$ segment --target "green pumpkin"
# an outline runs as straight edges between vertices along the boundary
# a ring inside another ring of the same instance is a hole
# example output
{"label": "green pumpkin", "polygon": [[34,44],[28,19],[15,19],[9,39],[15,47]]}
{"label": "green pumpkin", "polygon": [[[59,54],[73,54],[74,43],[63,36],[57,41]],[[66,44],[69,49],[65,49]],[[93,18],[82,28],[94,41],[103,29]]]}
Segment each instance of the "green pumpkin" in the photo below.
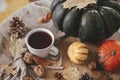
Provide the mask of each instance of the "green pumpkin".
{"label": "green pumpkin", "polygon": [[[63,5],[66,0],[53,0],[53,1],[51,5],[51,12],[53,21],[56,27],[62,31],[63,31],[68,35],[72,36],[79,37],[81,41],[86,42],[94,43],[98,43],[108,38],[119,29],[120,25],[120,6],[116,1],[108,0],[101,0],[95,1],[97,2],[93,4],[91,3],[86,5],[85,7],[81,8],[77,8],[77,6],[73,6],[71,9],[65,8],[63,8]],[[74,1],[73,2],[74,4]]]}

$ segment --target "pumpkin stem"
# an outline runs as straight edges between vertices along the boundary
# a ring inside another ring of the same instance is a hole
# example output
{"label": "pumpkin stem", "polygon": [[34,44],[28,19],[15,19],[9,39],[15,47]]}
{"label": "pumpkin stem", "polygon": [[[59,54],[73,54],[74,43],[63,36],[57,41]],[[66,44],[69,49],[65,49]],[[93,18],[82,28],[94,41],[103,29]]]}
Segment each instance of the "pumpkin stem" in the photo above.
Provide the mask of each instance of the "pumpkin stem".
{"label": "pumpkin stem", "polygon": [[110,53],[111,56],[114,56],[116,53],[115,49],[114,51],[113,49]]}

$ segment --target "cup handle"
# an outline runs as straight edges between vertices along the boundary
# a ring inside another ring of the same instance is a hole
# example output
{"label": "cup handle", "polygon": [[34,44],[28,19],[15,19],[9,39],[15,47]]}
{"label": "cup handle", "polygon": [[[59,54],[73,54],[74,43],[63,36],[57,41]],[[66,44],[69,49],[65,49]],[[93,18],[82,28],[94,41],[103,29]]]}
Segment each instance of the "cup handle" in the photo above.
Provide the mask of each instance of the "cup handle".
{"label": "cup handle", "polygon": [[53,56],[57,56],[59,51],[55,46],[52,46],[50,51],[49,54]]}

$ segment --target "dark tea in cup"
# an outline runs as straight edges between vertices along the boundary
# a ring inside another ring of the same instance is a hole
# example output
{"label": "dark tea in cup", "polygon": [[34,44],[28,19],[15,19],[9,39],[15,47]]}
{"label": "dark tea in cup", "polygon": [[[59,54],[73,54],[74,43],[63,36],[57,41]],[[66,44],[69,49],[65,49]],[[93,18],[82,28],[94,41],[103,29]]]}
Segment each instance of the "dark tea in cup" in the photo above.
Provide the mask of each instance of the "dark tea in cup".
{"label": "dark tea in cup", "polygon": [[31,35],[28,39],[28,44],[33,48],[38,49],[42,49],[47,47],[52,43],[52,39],[50,35],[48,33],[41,31],[37,31],[39,32],[36,32],[32,34]]}

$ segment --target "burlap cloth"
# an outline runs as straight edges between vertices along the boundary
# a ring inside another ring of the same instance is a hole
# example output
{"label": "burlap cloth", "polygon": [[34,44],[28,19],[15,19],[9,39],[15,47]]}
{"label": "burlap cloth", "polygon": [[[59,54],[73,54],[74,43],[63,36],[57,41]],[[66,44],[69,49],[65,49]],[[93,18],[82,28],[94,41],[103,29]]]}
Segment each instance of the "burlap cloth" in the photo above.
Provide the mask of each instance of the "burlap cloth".
{"label": "burlap cloth", "polygon": [[[0,64],[5,63],[9,63],[10,61],[8,57],[1,51],[2,47],[1,45],[2,41],[1,43],[2,36],[3,36],[9,40],[9,36],[8,34],[9,28],[8,24],[9,26],[9,22],[12,18],[13,17],[18,16],[21,20],[22,18],[27,28],[32,29],[32,28],[41,27],[46,28],[53,32],[53,33],[56,41],[66,34],[62,32],[55,28],[52,20],[47,23],[41,24],[38,22],[38,19],[41,17],[45,17],[48,12],[50,12],[50,5],[52,0],[38,0],[40,1],[36,1],[32,3],[31,3],[17,11],[6,19],[1,25],[0,28]],[[66,40],[61,41],[60,46],[59,46],[61,50],[64,55],[63,56],[63,64],[65,67],[72,66],[70,65],[75,66],[73,63],[71,63],[66,54],[68,46],[73,42],[76,41],[76,40],[70,37],[71,38],[64,39]],[[120,40],[119,37],[120,39],[120,35],[119,32],[117,32],[109,39],[111,39]],[[56,72],[54,71],[50,71],[49,73],[48,71],[48,76],[50,76],[46,79],[49,80],[54,80],[56,79],[50,77],[54,77],[53,72]],[[119,75],[118,74],[114,74],[113,76],[115,79],[113,80],[115,80],[119,79]],[[77,65],[78,68],[79,66],[81,71],[85,70],[84,67],[80,66]],[[93,58],[93,57],[94,56],[90,57]]]}
{"label": "burlap cloth", "polygon": [[8,33],[9,29],[9,25],[10,19],[11,21],[13,17],[17,16],[21,19],[22,19],[25,24],[25,27],[29,28],[27,29],[32,29],[37,27],[46,28],[50,30],[54,35],[55,39],[55,44],[60,38],[61,37],[65,35],[66,34],[60,31],[56,28],[55,27],[52,20],[49,21],[49,22],[42,24],[39,22],[38,21],[39,18],[42,17],[40,18],[45,18],[48,12],[50,12],[50,5],[52,1],[53,0],[38,0],[40,1],[36,1],[31,3],[20,9],[14,13],[10,16],[5,19],[0,26],[0,64],[3,64],[11,62],[9,58],[1,51],[2,47],[1,45],[2,43],[1,38],[2,40],[2,36],[3,36],[7,39],[9,40],[9,35]]}

